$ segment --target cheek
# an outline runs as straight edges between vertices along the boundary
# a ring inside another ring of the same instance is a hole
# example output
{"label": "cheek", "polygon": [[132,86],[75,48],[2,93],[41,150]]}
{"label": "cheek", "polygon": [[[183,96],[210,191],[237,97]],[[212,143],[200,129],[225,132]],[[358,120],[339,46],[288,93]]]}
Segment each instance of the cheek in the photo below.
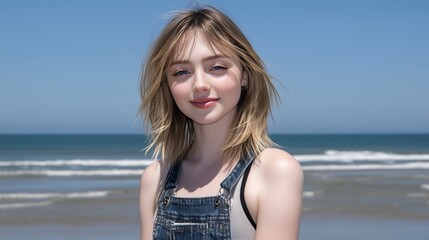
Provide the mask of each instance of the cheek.
{"label": "cheek", "polygon": [[180,103],[186,100],[186,96],[187,92],[184,87],[180,85],[175,83],[171,84],[169,82],[169,86],[170,92],[177,106],[178,104],[179,108],[181,104]]}
{"label": "cheek", "polygon": [[223,88],[225,92],[227,91],[231,94],[239,94],[240,96],[241,90],[241,74],[240,70],[237,67],[233,67],[235,68],[232,68],[230,73],[222,80],[224,80],[222,84]]}
{"label": "cheek", "polygon": [[219,89],[219,92],[223,93],[230,96],[234,96],[238,95],[238,97],[241,93],[241,86],[240,82],[236,80],[228,79],[229,80],[219,82],[217,85],[217,89]]}

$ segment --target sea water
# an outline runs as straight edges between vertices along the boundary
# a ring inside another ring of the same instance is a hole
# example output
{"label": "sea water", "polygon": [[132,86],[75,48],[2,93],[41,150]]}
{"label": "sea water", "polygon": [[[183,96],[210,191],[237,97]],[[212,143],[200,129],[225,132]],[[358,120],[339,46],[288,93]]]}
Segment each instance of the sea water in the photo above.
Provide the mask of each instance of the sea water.
{"label": "sea water", "polygon": [[[18,205],[20,199],[34,199],[37,204],[42,200],[69,198],[96,198],[105,197],[113,191],[124,188],[138,187],[138,180],[145,167],[153,161],[145,155],[144,150],[147,144],[147,137],[143,135],[0,135],[0,208],[32,206],[30,202],[25,205]],[[272,135],[273,141],[293,155],[301,164],[304,171],[309,173],[313,171],[320,172],[326,176],[335,175],[348,175],[352,176],[358,173],[369,176],[376,171],[380,182],[383,177],[379,174],[385,174],[388,179],[397,175],[402,170],[414,170],[415,174],[425,173],[429,168],[429,135],[422,134],[408,135]],[[429,190],[429,180],[423,177],[420,182],[415,182],[422,190]],[[15,205],[4,205],[4,200],[16,201]],[[306,196],[313,196],[314,192],[305,192]],[[413,195],[418,197],[418,192]]]}

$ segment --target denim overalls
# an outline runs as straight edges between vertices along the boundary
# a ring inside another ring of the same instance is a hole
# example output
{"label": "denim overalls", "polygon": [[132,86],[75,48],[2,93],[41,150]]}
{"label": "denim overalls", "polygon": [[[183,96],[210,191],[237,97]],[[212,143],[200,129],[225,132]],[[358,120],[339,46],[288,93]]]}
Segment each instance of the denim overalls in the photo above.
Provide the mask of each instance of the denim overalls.
{"label": "denim overalls", "polygon": [[175,193],[181,162],[177,163],[170,169],[165,182],[164,188],[158,200],[156,217],[154,222],[153,239],[160,240],[190,240],[194,239],[198,240],[213,239],[231,239],[230,222],[231,194],[248,165],[252,162],[253,156],[248,156],[241,158],[230,174],[222,181],[220,190],[217,196],[197,198],[187,198],[175,197]]}

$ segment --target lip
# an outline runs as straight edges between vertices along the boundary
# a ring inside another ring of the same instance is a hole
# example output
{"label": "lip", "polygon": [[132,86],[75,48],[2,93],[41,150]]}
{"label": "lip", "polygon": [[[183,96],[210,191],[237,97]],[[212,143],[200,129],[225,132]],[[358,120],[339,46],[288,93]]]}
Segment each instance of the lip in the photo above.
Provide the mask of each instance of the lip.
{"label": "lip", "polygon": [[209,108],[213,106],[218,102],[219,98],[198,98],[200,99],[195,99],[189,102],[193,105],[198,108],[203,109]]}

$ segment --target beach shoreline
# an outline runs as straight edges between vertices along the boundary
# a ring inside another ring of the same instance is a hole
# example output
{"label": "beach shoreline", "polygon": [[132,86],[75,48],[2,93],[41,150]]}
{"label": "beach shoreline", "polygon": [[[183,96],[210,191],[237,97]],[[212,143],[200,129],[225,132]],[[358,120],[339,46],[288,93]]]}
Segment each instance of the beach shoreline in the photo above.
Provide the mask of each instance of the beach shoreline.
{"label": "beach shoreline", "polygon": [[[72,135],[50,136],[44,135],[0,136],[0,240],[17,240],[86,239],[90,240],[139,239],[139,187],[141,174],[152,161],[144,157],[140,150],[144,148],[145,136],[128,135]],[[429,135],[306,135],[300,136],[274,135],[273,139],[299,160],[304,171],[303,207],[300,236],[302,240],[385,239],[393,240],[408,239],[429,239],[429,233],[426,229],[429,224]]]}

